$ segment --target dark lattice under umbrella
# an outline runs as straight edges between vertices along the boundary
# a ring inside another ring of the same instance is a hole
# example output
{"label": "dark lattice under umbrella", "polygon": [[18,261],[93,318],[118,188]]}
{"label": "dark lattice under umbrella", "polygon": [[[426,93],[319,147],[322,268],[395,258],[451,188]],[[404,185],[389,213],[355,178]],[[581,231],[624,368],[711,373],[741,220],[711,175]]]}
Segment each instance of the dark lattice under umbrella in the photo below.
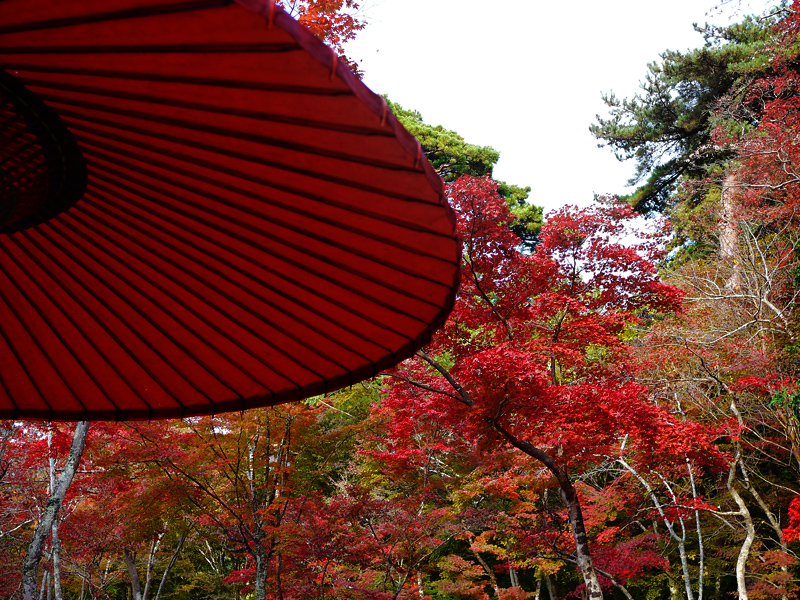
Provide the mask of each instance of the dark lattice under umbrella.
{"label": "dark lattice under umbrella", "polygon": [[353,384],[397,363],[423,345],[451,308],[459,275],[453,215],[443,198],[442,184],[423,156],[419,145],[398,123],[382,99],[368,90],[329,49],[269,0],[167,2],[163,0],[0,0],[0,417],[50,419],[142,419],[207,414],[295,400]]}

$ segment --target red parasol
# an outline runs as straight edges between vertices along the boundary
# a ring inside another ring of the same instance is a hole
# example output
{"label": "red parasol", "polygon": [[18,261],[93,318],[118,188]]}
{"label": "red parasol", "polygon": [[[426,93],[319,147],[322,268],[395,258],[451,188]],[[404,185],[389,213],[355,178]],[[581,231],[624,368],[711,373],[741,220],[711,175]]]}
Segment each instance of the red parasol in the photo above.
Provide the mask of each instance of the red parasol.
{"label": "red parasol", "polygon": [[0,417],[74,420],[145,419],[207,414],[296,400],[356,383],[398,363],[426,343],[452,307],[458,274],[458,253],[453,216],[443,197],[442,185],[413,138],[398,123],[382,98],[371,93],[326,46],[268,0],[81,0],[0,0]]}

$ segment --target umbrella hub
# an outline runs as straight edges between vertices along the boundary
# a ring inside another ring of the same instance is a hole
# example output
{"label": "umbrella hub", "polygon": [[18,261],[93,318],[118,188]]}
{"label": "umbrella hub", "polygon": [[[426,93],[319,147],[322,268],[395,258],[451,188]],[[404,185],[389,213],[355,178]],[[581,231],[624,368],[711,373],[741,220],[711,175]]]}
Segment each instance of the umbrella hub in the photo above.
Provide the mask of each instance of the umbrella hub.
{"label": "umbrella hub", "polygon": [[87,171],[81,150],[61,118],[13,75],[0,70],[0,234],[16,231],[44,222],[74,205],[84,193],[86,187]]}

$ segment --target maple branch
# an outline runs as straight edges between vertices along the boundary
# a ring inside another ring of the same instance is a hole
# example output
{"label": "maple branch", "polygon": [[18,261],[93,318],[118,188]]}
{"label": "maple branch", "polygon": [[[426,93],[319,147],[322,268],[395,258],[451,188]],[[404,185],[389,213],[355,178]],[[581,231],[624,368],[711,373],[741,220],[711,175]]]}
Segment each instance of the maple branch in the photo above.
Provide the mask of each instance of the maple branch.
{"label": "maple branch", "polygon": [[498,423],[497,417],[487,417],[487,422],[493,430],[502,436],[511,445],[532,457],[538,460],[559,479],[559,483],[561,483],[560,479],[561,471],[556,465],[554,460],[545,452],[526,441],[519,439],[512,435]]}
{"label": "maple branch", "polygon": [[441,374],[456,391],[460,395],[456,399],[470,407],[474,406],[474,401],[469,394],[453,377],[448,370],[422,350],[418,350],[416,354]]}
{"label": "maple branch", "polygon": [[486,302],[495,316],[499,319],[505,330],[509,340],[513,339],[513,334],[510,326],[506,318],[499,313],[495,305],[481,287],[479,278],[473,267],[471,255],[468,259],[463,260],[469,267],[472,274],[471,278],[475,286],[479,293],[479,297]]}
{"label": "maple branch", "polygon": [[463,403],[463,398],[451,392],[445,391],[428,384],[404,376],[388,373],[385,376],[405,382],[422,389],[447,396]]}

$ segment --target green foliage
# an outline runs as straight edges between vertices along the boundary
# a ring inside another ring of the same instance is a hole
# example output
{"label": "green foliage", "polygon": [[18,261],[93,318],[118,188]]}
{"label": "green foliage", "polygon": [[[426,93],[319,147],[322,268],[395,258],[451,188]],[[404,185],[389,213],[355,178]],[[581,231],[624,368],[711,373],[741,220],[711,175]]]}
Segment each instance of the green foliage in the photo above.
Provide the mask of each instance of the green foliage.
{"label": "green foliage", "polygon": [[742,22],[726,27],[695,27],[705,38],[705,46],[685,53],[669,50],[661,54],[659,62],[650,63],[641,92],[630,99],[619,99],[612,93],[602,97],[610,112],[608,119],[597,115],[597,123],[590,126],[590,131],[600,142],[600,147],[609,146],[619,160],[636,160],[635,173],[628,185],[642,184],[627,199],[639,212],[663,211],[674,203],[673,193],[681,179],[703,179],[709,168],[731,157],[731,151],[712,144],[712,131],[716,124],[712,118],[713,111],[720,99],[731,93],[742,93],[754,76],[762,75],[771,67],[765,49],[771,34],[771,21],[749,17]]}
{"label": "green foliage", "polygon": [[[480,146],[467,143],[461,135],[440,125],[434,126],[424,122],[421,114],[417,111],[405,109],[387,98],[388,105],[404,127],[419,140],[426,156],[434,168],[446,183],[452,183],[464,174],[478,177],[491,176],[499,157],[499,152],[488,146]],[[515,219],[511,229],[522,241],[524,246],[530,250],[536,245],[538,233],[543,223],[543,208],[528,203],[531,187],[522,187],[498,181],[500,194],[506,201]]]}
{"label": "green foliage", "polygon": [[465,173],[476,177],[491,176],[493,168],[499,158],[499,152],[488,146],[479,146],[467,143],[461,135],[440,125],[434,126],[424,123],[421,114],[417,111],[404,109],[398,104],[387,99],[387,103],[394,114],[407,130],[419,140],[429,161],[445,182],[453,182]]}

